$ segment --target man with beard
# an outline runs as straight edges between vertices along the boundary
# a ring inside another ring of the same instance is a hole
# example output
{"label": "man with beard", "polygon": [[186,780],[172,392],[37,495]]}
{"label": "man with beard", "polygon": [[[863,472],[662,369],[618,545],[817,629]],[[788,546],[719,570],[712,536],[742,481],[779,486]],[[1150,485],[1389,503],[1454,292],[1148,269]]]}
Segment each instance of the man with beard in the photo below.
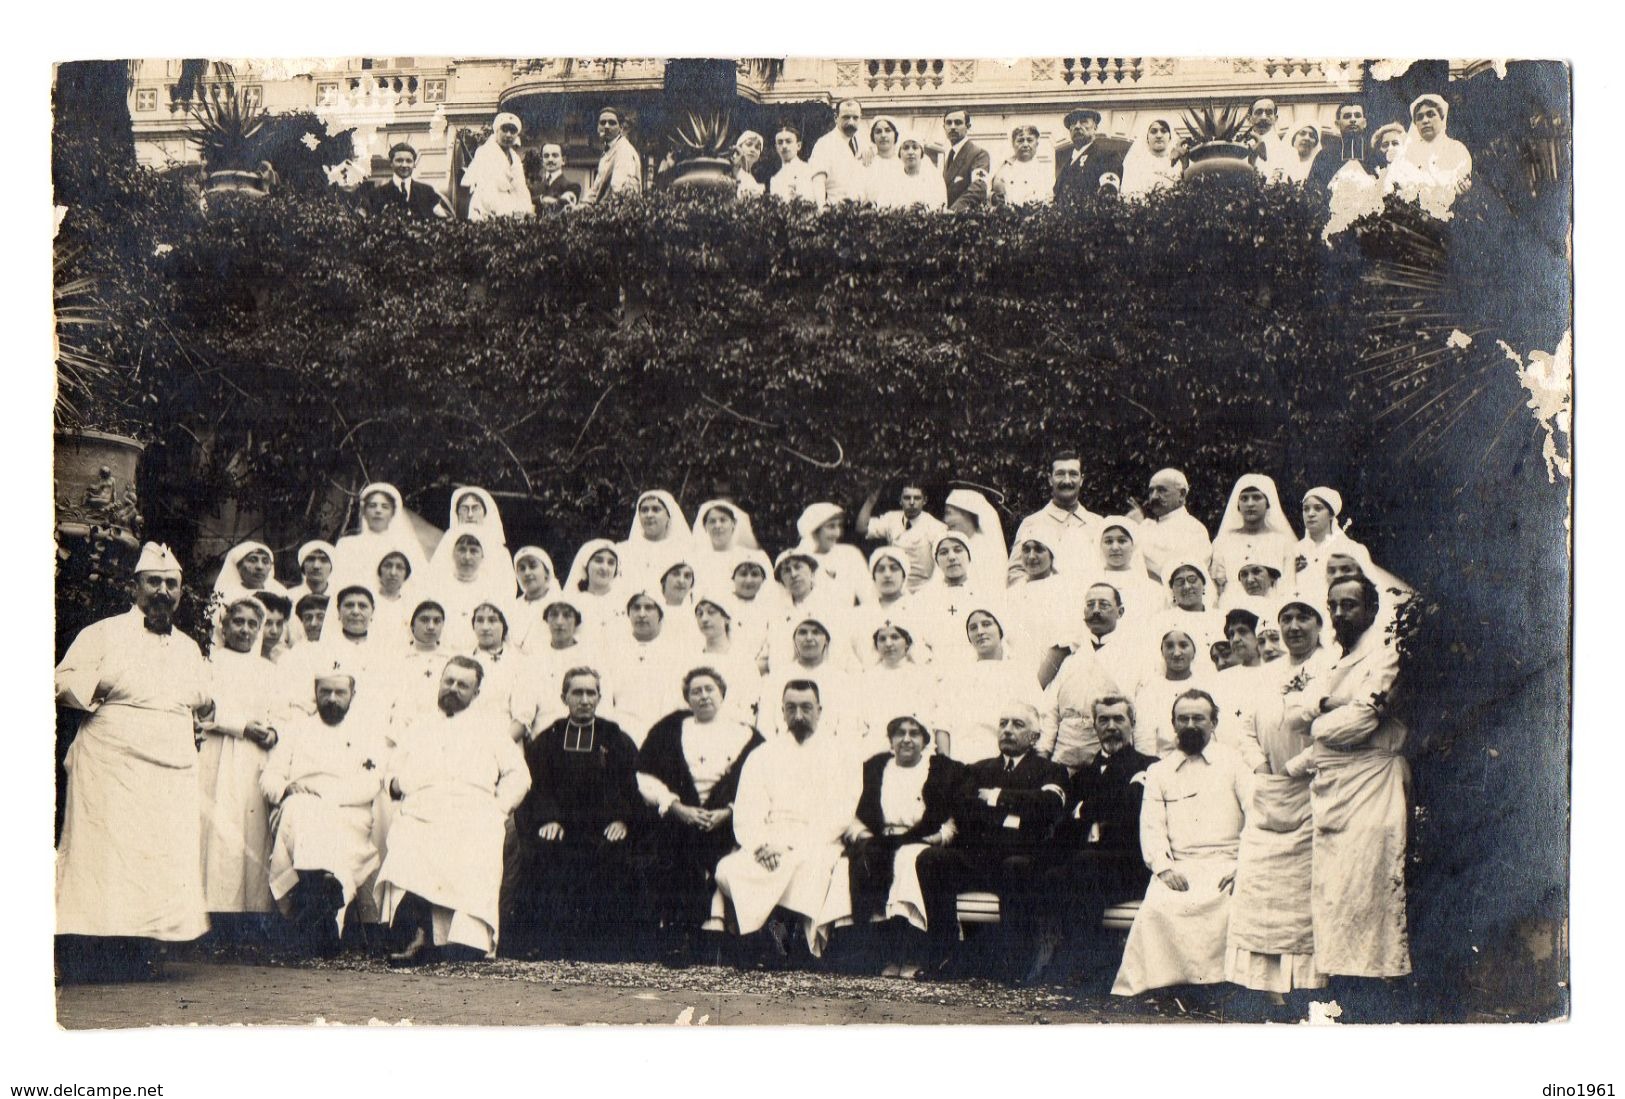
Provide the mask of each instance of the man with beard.
{"label": "man with beard", "polygon": [[1055,572],[1069,582],[1075,582],[1093,568],[1097,561],[1100,517],[1079,503],[1083,481],[1081,459],[1075,452],[1065,451],[1053,456],[1049,478],[1051,498],[1044,508],[1025,517],[1017,529],[1007,569],[1008,583],[1019,583],[1023,574],[1020,546],[1029,539],[1036,538],[1053,551]]}
{"label": "man with beard", "polygon": [[386,788],[397,806],[387,837],[385,861],[379,873],[382,918],[413,935],[405,949],[389,958],[392,965],[419,965],[438,952],[449,961],[485,958],[495,949],[499,932],[499,903],[507,818],[527,792],[531,779],[519,747],[509,735],[506,715],[469,708],[479,692],[484,670],[473,657],[453,656],[442,671],[437,711],[404,730],[388,768]]}
{"label": "man with beard", "polygon": [[1183,561],[1193,561],[1204,564],[1210,560],[1212,549],[1210,538],[1205,526],[1185,509],[1190,485],[1182,472],[1170,468],[1159,471],[1151,477],[1147,500],[1129,512],[1132,518],[1149,520],[1141,523],[1138,534],[1140,547],[1150,574],[1165,581],[1164,571]]}
{"label": "man with beard", "polygon": [[1141,853],[1153,876],[1135,918],[1111,994],[1131,997],[1149,990],[1181,984],[1213,984],[1223,980],[1230,905],[1245,804],[1250,794],[1250,773],[1237,753],[1214,740],[1220,709],[1208,692],[1192,689],[1175,698],[1171,714],[1178,742],[1178,751],[1147,769],[1140,822]]}
{"label": "man with beard", "polygon": [[381,789],[387,750],[379,728],[350,714],[356,690],[354,677],[341,667],[314,676],[315,717],[294,721],[272,751],[259,777],[260,792],[274,810],[274,832],[269,859],[269,885],[280,911],[292,921],[308,948],[322,957],[337,954],[349,907],[359,891],[366,891],[382,857],[375,839],[375,803]]}
{"label": "man with beard", "polygon": [[855,100],[843,100],[837,107],[835,127],[816,142],[808,159],[808,167],[815,193],[822,193],[824,203],[831,204],[845,200],[860,201],[865,193],[865,160],[873,155],[858,138],[863,107]]}
{"label": "man with beard", "polygon": [[1401,753],[1408,728],[1390,711],[1400,667],[1393,634],[1374,627],[1380,613],[1379,591],[1369,579],[1361,577],[1332,583],[1327,594],[1333,632],[1342,651],[1327,670],[1319,690],[1318,714],[1309,725],[1313,748],[1294,759],[1287,773],[1300,776],[1313,770],[1310,799],[1314,822],[1312,904],[1316,969],[1325,974],[1364,977],[1398,977],[1410,973],[1404,882],[1410,768]]}
{"label": "man with beard", "polygon": [[824,913],[833,868],[844,854],[841,839],[861,790],[861,771],[843,745],[820,727],[824,709],[816,682],[794,678],[782,688],[782,712],[787,735],[776,736],[749,754],[743,763],[733,809],[733,832],[740,849],[720,860],[715,877],[738,935],[750,935],[766,927],[773,940],[773,952],[782,959],[789,952],[786,925],[773,917],[775,909],[783,909],[799,922],[810,954],[821,955],[828,924],[851,913]]}
{"label": "man with beard", "polygon": [[561,698],[568,712],[523,745],[530,776],[530,790],[514,815],[521,856],[521,883],[515,899],[524,914],[526,946],[545,941],[549,952],[607,960],[616,957],[615,942],[633,922],[630,909],[637,901],[631,838],[643,816],[637,781],[638,746],[616,723],[599,717],[600,678],[593,669],[583,666],[569,669],[563,676]]}
{"label": "man with beard", "polygon": [[182,568],[167,546],[147,542],[135,567],[135,604],[130,611],[91,624],[75,638],[55,671],[56,704],[86,714],[68,750],[65,817],[57,853],[56,903],[59,958],[63,980],[131,980],[149,976],[161,941],[192,941],[208,931],[199,848],[200,799],[194,716],[208,711],[209,669],[195,641],[173,628],[173,618],[181,593]]}
{"label": "man with beard", "polygon": [[1004,704],[998,722],[999,755],[971,764],[966,770],[954,815],[961,832],[954,846],[932,847],[920,855],[916,865],[927,912],[927,930],[933,944],[930,970],[941,972],[949,962],[957,939],[957,895],[965,890],[987,889],[999,895],[1006,976],[1017,977],[1028,971],[1038,945],[1051,831],[1066,809],[1067,771],[1034,751],[1042,729],[1037,709],[1023,702]]}
{"label": "man with beard", "polygon": [[1107,694],[1092,700],[1091,724],[1100,744],[1098,752],[1072,775],[1069,802],[1072,806],[1069,816],[1058,825],[1054,842],[1063,860],[1049,872],[1050,891],[1056,902],[1053,917],[1061,929],[1064,951],[1089,966],[1107,947],[1101,924],[1107,906],[1144,893],[1149,876],[1139,845],[1139,827],[1146,772],[1158,759],[1133,749],[1135,713],[1131,700],[1118,694]]}

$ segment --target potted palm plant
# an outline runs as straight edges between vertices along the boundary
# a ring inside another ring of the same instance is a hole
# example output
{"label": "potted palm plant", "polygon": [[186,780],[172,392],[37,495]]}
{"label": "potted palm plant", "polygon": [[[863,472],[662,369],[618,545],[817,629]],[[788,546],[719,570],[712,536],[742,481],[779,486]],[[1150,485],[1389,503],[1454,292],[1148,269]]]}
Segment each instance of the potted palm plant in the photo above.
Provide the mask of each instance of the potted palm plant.
{"label": "potted palm plant", "polygon": [[1189,162],[1184,178],[1201,177],[1225,178],[1236,181],[1257,177],[1252,165],[1257,156],[1256,147],[1246,138],[1249,122],[1246,108],[1230,106],[1221,108],[1206,107],[1182,112],[1184,125],[1190,136],[1185,155]]}
{"label": "potted palm plant", "polygon": [[243,96],[228,84],[221,95],[202,96],[190,111],[197,127],[189,137],[204,163],[204,195],[230,191],[255,196],[267,194],[264,151],[269,115],[264,109],[250,107]]}
{"label": "potted palm plant", "polygon": [[672,171],[671,186],[675,188],[700,190],[731,195],[738,193],[732,161],[728,154],[731,137],[728,115],[718,113],[699,115],[689,113],[686,126],[680,126],[673,136],[677,159]]}
{"label": "potted palm plant", "polygon": [[108,322],[93,279],[64,277],[69,258],[59,253],[54,259],[55,278],[54,297],[57,382],[53,481],[59,549],[65,555],[76,544],[88,543],[97,559],[113,545],[129,552],[138,548],[137,531],[139,523],[135,476],[143,445],[126,435],[87,429],[84,425],[89,409],[105,411],[118,404],[123,371],[94,352],[85,337]]}

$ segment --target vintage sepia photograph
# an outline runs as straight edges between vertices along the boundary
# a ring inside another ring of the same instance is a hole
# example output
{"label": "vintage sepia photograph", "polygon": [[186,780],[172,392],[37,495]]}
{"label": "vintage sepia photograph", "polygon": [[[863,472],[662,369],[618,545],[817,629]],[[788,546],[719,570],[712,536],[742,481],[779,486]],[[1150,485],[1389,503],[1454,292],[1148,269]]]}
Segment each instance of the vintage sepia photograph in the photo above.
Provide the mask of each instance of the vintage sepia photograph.
{"label": "vintage sepia photograph", "polygon": [[476,1027],[616,1025],[1561,1024],[1570,1017],[1574,97],[1563,59],[1236,57],[788,57],[58,57],[50,72],[54,319],[54,1023],[70,1031],[384,1022]]}

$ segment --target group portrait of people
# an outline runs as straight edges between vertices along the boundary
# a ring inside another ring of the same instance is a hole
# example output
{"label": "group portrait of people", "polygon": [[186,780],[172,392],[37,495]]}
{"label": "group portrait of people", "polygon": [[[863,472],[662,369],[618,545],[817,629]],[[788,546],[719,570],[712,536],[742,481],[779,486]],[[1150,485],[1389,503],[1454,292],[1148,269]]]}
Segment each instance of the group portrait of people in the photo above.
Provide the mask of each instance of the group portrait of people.
{"label": "group portrait of people", "polygon": [[[847,98],[835,106],[833,129],[809,142],[795,123],[785,123],[770,135],[744,129],[728,151],[740,200],[768,197],[820,207],[849,201],[887,209],[921,208],[961,213],[994,205],[1075,204],[1096,193],[1135,198],[1178,184],[1189,166],[1193,136],[1180,130],[1178,115],[1152,112],[1127,139],[1101,133],[1102,110],[1078,105],[1060,119],[1065,138],[1052,160],[1038,157],[1042,135],[1036,124],[1017,125],[1008,136],[1008,150],[988,149],[971,137],[972,112],[954,105],[940,115],[940,127],[906,123],[889,114],[866,115],[861,101]],[[1315,121],[1284,125],[1274,99],[1255,100],[1238,141],[1263,180],[1307,185],[1324,194],[1343,222],[1381,209],[1385,196],[1395,193],[1444,217],[1459,194],[1471,187],[1472,156],[1464,144],[1447,133],[1449,108],[1442,96],[1428,94],[1412,102],[1407,119],[1384,122],[1372,129],[1363,100],[1353,96],[1336,104],[1334,128]],[[468,193],[468,219],[553,216],[659,186],[675,163],[669,156],[646,181],[648,167],[633,143],[631,116],[618,106],[605,106],[597,115],[596,136],[603,155],[585,183],[569,178],[561,134],[526,151],[523,120],[513,112],[501,112],[458,180]],[[415,179],[418,151],[405,140],[390,148],[391,177],[362,191],[364,207],[375,214],[394,208],[413,216],[453,217],[453,206],[432,187]]]}
{"label": "group portrait of people", "polygon": [[[1212,506],[1223,486],[1193,486],[1178,468],[1155,471],[1129,514],[1097,514],[1084,504],[1081,457],[1061,450],[1047,460],[1049,499],[1005,536],[1001,508],[975,487],[954,487],[936,502],[919,482],[878,488],[856,507],[809,501],[781,546],[759,539],[745,501],[720,496],[686,507],[665,489],[642,490],[560,569],[540,546],[510,544],[496,496],[475,484],[453,489],[444,534],[424,539],[393,484],[362,487],[353,533],[303,543],[280,575],[271,546],[248,540],[230,549],[213,584],[208,655],[173,623],[185,578],[173,552],[148,542],[134,568],[134,606],[81,631],[56,669],[56,701],[82,717],[67,756],[66,811],[57,862],[57,928],[65,965],[140,966],[153,943],[272,936],[314,956],[374,950],[395,966],[501,957],[659,960],[676,967],[727,956],[742,966],[856,966],[899,978],[1073,979],[1126,997],[1169,986],[1232,983],[1276,999],[1335,980],[1409,974],[1404,875],[1409,796],[1396,624],[1411,591],[1346,532],[1352,510],[1331,486],[1291,486],[1290,511],[1270,475],[1240,474],[1213,530],[1186,508],[1193,491]],[[1131,914],[1126,940],[1107,911]],[[969,897],[985,918],[961,920]]]}

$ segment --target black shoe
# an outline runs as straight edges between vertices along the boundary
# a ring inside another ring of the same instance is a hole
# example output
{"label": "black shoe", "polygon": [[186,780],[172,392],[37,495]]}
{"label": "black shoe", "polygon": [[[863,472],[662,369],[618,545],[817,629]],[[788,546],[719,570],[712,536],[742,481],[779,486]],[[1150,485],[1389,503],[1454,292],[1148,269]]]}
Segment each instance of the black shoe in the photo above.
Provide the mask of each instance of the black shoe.
{"label": "black shoe", "polygon": [[432,954],[432,945],[427,931],[420,925],[410,943],[401,951],[388,955],[387,964],[392,968],[405,968],[423,964],[429,960],[428,955]]}
{"label": "black shoe", "polygon": [[438,950],[439,960],[446,962],[476,962],[486,960],[486,953],[476,948],[464,944],[450,943]]}

